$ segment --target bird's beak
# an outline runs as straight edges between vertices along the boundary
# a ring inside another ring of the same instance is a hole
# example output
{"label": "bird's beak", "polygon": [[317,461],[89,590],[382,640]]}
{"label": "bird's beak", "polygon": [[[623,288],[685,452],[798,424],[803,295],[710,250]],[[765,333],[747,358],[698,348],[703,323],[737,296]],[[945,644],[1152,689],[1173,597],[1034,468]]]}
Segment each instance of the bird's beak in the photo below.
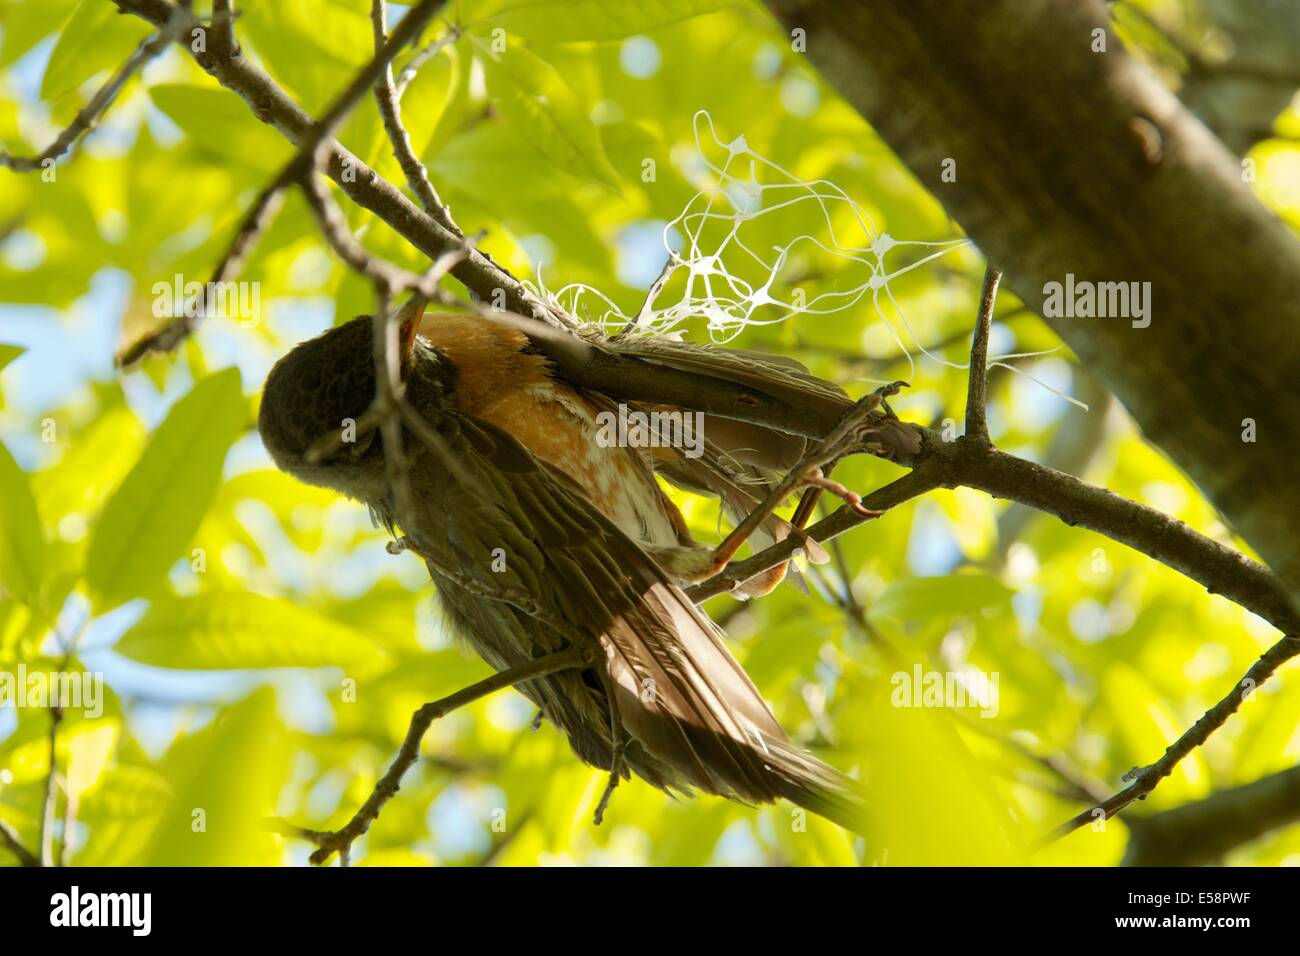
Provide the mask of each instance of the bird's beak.
{"label": "bird's beak", "polygon": [[402,369],[407,368],[421,320],[428,303],[427,299],[417,293],[396,313],[399,323],[399,356]]}

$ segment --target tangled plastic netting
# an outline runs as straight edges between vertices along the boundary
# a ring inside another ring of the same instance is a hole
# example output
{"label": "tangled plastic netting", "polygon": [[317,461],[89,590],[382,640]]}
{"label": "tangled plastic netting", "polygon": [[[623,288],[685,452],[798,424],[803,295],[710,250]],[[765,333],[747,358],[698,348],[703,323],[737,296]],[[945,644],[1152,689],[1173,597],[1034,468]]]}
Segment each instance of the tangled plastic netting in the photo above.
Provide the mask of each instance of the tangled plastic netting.
{"label": "tangled plastic netting", "polygon": [[[970,243],[966,238],[937,241],[899,240],[879,230],[869,213],[839,186],[827,180],[806,181],[752,149],[742,135],[727,143],[720,139],[708,111],[700,110],[694,116],[695,160],[686,171],[697,191],[677,216],[661,230],[665,263],[636,314],[628,315],[604,293],[584,283],[571,283],[553,291],[546,288],[539,271],[534,293],[562,310],[613,331],[660,335],[680,332],[688,321],[702,319],[713,343],[729,343],[747,327],[780,323],[800,314],[825,315],[850,309],[869,296],[874,312],[912,365],[910,342],[921,353],[949,367],[966,368],[929,352],[915,336],[890,285],[891,281]],[[822,270],[837,286],[808,298],[788,267],[804,253],[835,259],[834,268]],[[774,229],[798,234],[761,252],[752,235],[769,217],[780,217]],[[991,356],[989,362],[1026,374],[1002,361],[1045,353],[1017,353]],[[916,253],[892,270],[887,260],[899,249]],[[814,218],[819,234],[803,231]],[[883,307],[886,301],[895,319],[891,320]],[[710,154],[721,154],[717,163]]]}

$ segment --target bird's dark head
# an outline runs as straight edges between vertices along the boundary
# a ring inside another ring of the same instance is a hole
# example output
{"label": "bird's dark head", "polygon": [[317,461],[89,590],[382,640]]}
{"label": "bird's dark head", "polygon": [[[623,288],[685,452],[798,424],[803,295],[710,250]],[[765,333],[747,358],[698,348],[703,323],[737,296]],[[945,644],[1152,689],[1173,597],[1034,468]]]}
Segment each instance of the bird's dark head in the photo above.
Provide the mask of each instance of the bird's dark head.
{"label": "bird's dark head", "polygon": [[[373,317],[363,315],[298,345],[275,364],[264,386],[258,425],[262,441],[277,467],[309,484],[329,487],[371,504],[388,498],[382,434],[366,417],[376,396]],[[446,404],[452,383],[445,361],[414,336],[423,307],[422,301],[414,300],[400,312],[399,363],[409,403],[433,423]]]}

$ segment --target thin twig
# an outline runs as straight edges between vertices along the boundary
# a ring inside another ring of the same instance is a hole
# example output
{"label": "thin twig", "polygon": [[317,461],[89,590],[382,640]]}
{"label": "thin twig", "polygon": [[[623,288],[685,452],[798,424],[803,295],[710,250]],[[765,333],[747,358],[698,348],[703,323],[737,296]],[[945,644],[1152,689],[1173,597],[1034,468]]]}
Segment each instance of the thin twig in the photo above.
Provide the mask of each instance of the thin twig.
{"label": "thin twig", "polygon": [[408,87],[423,66],[448,46],[456,42],[462,35],[458,26],[449,23],[447,33],[432,43],[418,50],[411,58],[396,79],[394,87],[394,100],[400,102]]}
{"label": "thin twig", "polygon": [[1294,766],[1243,785],[1217,790],[1203,798],[1159,813],[1130,819],[1129,845],[1121,862],[1123,866],[1187,866],[1214,865],[1235,848],[1300,821],[1300,766]]}
{"label": "thin twig", "polygon": [[1129,786],[1097,805],[1079,814],[1050,832],[1041,843],[1047,845],[1098,819],[1099,811],[1107,820],[1135,801],[1143,799],[1154,790],[1161,780],[1168,776],[1180,761],[1203,743],[1237,711],[1246,697],[1257,690],[1283,663],[1300,654],[1300,635],[1285,636],[1259,658],[1233,690],[1212,707],[1166,750],[1160,759],[1148,766],[1130,771],[1123,779],[1132,781]]}
{"label": "thin twig", "polygon": [[842,593],[836,596],[837,602],[849,621],[861,631],[867,642],[876,647],[894,666],[901,666],[903,659],[896,647],[884,636],[867,615],[866,610],[853,592],[851,572],[839,540],[834,538],[828,544],[841,580]]}
{"label": "thin twig", "polygon": [[[61,780],[70,801],[66,779],[59,776],[57,762],[58,733],[64,718],[62,702],[56,704],[52,702],[49,708],[51,719],[47,738],[48,744],[48,769],[43,785],[41,814],[38,832],[38,850],[41,867],[55,866],[54,823],[57,815],[58,787]],[[67,671],[80,639],[91,619],[88,611],[73,630],[62,642],[62,653],[58,672]],[[65,831],[63,838],[65,844],[68,836]],[[67,850],[65,845],[60,856]]]}
{"label": "thin twig", "polygon": [[[448,298],[438,286],[449,270],[469,256],[474,239],[463,239],[460,247],[440,255],[425,273],[418,276],[367,252],[351,231],[342,212],[312,169],[304,173],[300,184],[327,240],[340,259],[373,282],[379,299],[378,320],[374,322],[373,357],[375,365],[376,393],[371,405],[356,424],[360,435],[377,426],[382,434],[386,473],[394,498],[396,524],[406,529],[413,502],[408,465],[403,447],[402,426],[406,425],[464,484],[471,484],[463,464],[449,449],[446,442],[405,399],[398,348],[398,323],[390,305],[392,293],[414,288],[424,301]],[[308,451],[308,460],[317,460],[333,451],[345,439],[342,428]],[[382,46],[382,5],[376,4],[376,46]]]}
{"label": "thin twig", "polygon": [[228,56],[235,57],[243,56],[235,35],[235,13],[233,7],[233,0],[213,0],[213,26],[221,49],[226,52]]}
{"label": "thin twig", "polygon": [[[352,200],[376,214],[432,259],[464,247],[464,238],[445,228],[360,159],[329,137],[318,141],[325,154],[324,170]],[[215,56],[191,51],[196,62],[225,87],[243,98],[255,115],[300,146],[308,145],[317,124],[270,76],[247,57]],[[534,296],[521,282],[483,253],[475,249],[453,269],[453,274],[480,298],[488,301],[504,293],[504,305],[515,313],[534,316],[562,328],[573,327],[573,319]],[[174,7],[165,0],[112,0],[123,12],[133,14],[159,26],[165,23]],[[136,360],[147,352],[173,350],[185,336],[154,336],[132,351]],[[391,50],[409,19],[425,12],[425,4],[412,10],[392,34],[384,50]],[[356,90],[358,97],[370,87],[383,69],[358,74],[366,82]]]}
{"label": "thin twig", "polygon": [[[374,84],[374,93],[382,120],[394,154],[413,192],[420,201],[426,212],[452,233],[460,234],[459,230],[448,214],[424,166],[416,156],[408,133],[401,120],[400,108],[395,91],[391,63],[388,63]],[[371,14],[376,52],[381,50],[386,40],[386,0],[372,0]]]}
{"label": "thin twig", "polygon": [[[438,10],[445,4],[446,0],[421,0],[408,10],[391,35],[376,51],[373,57],[359,72],[307,135],[299,144],[299,161],[305,166],[315,167],[322,164],[315,161],[318,148],[329,141],[347,116],[363,96],[388,69],[392,59],[414,39]],[[296,179],[297,175],[290,175],[288,180]]]}
{"label": "thin twig", "polygon": [[343,262],[374,283],[382,284],[393,294],[414,290],[430,300],[439,298],[439,283],[452,268],[470,254],[471,242],[467,239],[463,247],[444,254],[424,274],[416,274],[369,252],[355,237],[348,226],[344,213],[329,193],[328,187],[310,171],[301,177],[301,184],[310,207],[328,243]]}
{"label": "thin twig", "polygon": [[283,201],[283,187],[278,179],[261,192],[246,215],[204,290],[193,305],[186,303],[180,309],[181,314],[150,335],[130,345],[117,356],[116,363],[121,367],[128,367],[151,351],[171,351],[192,332],[198,319],[208,314],[211,308],[205,292],[218,284],[230,281],[241,272],[245,262],[260,238],[278,213]]}
{"label": "thin twig", "polygon": [[44,779],[38,835],[38,849],[41,867],[50,867],[54,865],[54,821],[57,814],[57,785],[59,777],[57,766],[57,748],[58,732],[64,716],[62,706],[50,706],[50,725],[47,738],[48,765],[49,769]]}
{"label": "thin twig", "polygon": [[93,130],[100,118],[112,104],[130,78],[147,63],[159,55],[178,37],[196,22],[186,11],[176,8],[168,20],[155,35],[141,42],[133,54],[77,114],[71,124],[63,130],[47,148],[35,156],[15,156],[0,148],[0,167],[7,167],[18,173],[28,172],[43,168],[65,154],[81,136]]}
{"label": "thin twig", "polygon": [[992,318],[1001,272],[990,265],[986,267],[981,294],[980,306],[973,335],[970,356],[965,435],[987,444],[989,440],[986,414],[988,345]]}
{"label": "thin twig", "polygon": [[[418,33],[446,0],[422,0],[408,11],[386,42],[382,43],[372,58],[335,99],[319,120],[312,124],[298,141],[298,150],[259,197],[241,225],[226,255],[218,267],[215,281],[225,281],[235,274],[260,237],[278,207],[278,201],[283,191],[295,182],[312,183],[314,169],[326,166],[335,133],[365,93],[388,68],[391,61]],[[195,318],[183,315],[132,345],[118,357],[118,364],[124,367],[134,363],[148,353],[173,349],[194,330]],[[235,68],[236,62],[228,62],[226,68]],[[390,283],[396,291],[399,283]],[[202,313],[206,310],[185,309]]]}
{"label": "thin twig", "polygon": [[613,334],[612,339],[618,340],[640,326],[645,316],[647,316],[668,278],[682,261],[675,251],[670,250],[658,275],[651,284],[640,308]]}
{"label": "thin twig", "polygon": [[27,849],[16,830],[4,820],[0,820],[0,840],[19,860],[21,865],[25,867],[39,867],[41,863],[37,856]]}
{"label": "thin twig", "polygon": [[448,713],[503,688],[565,670],[579,669],[590,665],[594,653],[588,648],[572,647],[537,659],[524,665],[499,672],[445,698],[423,705],[413,715],[404,741],[397,755],[366,801],[343,828],[332,832],[300,831],[313,834],[311,838],[318,848],[309,859],[317,865],[326,862],[333,853],[347,847],[368,831],[386,803],[398,792],[403,775],[418,758],[421,741],[433,722]]}
{"label": "thin twig", "polygon": [[413,500],[408,465],[403,447],[401,421],[397,408],[397,402],[402,390],[399,348],[399,324],[397,314],[391,307],[390,291],[384,283],[376,283],[379,301],[375,320],[372,325],[376,389],[372,407],[379,416],[387,480],[393,491],[397,523],[403,527],[410,527],[405,517],[411,514]]}

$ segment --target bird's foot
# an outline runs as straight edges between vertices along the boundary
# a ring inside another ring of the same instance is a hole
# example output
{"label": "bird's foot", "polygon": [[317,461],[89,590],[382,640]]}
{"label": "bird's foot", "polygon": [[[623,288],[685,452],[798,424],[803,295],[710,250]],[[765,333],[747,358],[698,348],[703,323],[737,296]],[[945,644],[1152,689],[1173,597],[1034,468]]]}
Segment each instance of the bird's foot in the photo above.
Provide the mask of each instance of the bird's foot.
{"label": "bird's foot", "polygon": [[878,517],[884,514],[884,511],[868,508],[862,504],[862,497],[844,485],[825,476],[821,469],[816,466],[808,470],[804,477],[804,482],[808,485],[822,489],[840,498],[861,515],[868,517]]}

